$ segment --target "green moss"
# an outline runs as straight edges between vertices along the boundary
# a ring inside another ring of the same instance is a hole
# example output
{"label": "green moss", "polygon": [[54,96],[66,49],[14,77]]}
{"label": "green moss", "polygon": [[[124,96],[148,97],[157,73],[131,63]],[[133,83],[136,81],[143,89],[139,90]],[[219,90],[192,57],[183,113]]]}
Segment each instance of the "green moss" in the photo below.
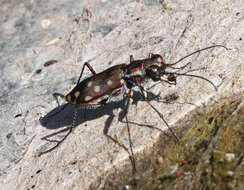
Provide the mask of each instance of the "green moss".
{"label": "green moss", "polygon": [[[206,110],[204,114],[199,114],[196,110],[197,119],[193,117],[195,122],[179,128],[180,143],[176,143],[174,139],[167,138],[163,134],[152,150],[145,151],[143,155],[137,155],[137,166],[138,170],[136,176],[132,179],[119,182],[120,186],[116,181],[112,189],[123,189],[125,184],[129,184],[131,189],[139,190],[180,189],[187,189],[191,190],[200,189],[217,189],[222,190],[237,189],[244,189],[244,127],[244,108],[242,96],[223,98]],[[121,172],[121,176],[125,176],[125,172]],[[150,163],[148,167],[145,167],[146,163]],[[134,187],[132,182],[137,183]]]}

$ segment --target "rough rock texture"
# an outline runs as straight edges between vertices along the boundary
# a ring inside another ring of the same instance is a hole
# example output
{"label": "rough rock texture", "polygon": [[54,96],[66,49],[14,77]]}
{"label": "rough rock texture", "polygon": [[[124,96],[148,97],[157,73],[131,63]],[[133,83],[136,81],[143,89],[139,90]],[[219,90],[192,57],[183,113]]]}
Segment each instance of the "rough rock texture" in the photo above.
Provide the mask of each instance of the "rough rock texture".
{"label": "rough rock texture", "polygon": [[[79,75],[83,62],[87,60],[98,73],[112,65],[129,62],[129,55],[134,55],[135,59],[146,58],[150,52],[162,54],[167,63],[172,63],[187,54],[199,49],[215,44],[223,44],[232,50],[217,48],[205,51],[193,56],[179,65],[189,62],[192,69],[205,67],[205,69],[194,73],[206,77],[219,87],[217,93],[207,81],[185,77],[177,78],[177,86],[170,86],[166,84],[158,85],[149,91],[156,95],[160,94],[162,98],[175,92],[179,97],[176,104],[167,104],[160,102],[152,101],[153,105],[159,109],[171,126],[193,109],[204,104],[211,99],[217,99],[223,95],[234,93],[243,93],[244,87],[244,45],[243,41],[244,15],[244,9],[243,2],[237,0],[207,1],[148,1],[123,1],[119,0],[109,1],[74,1],[70,0],[48,1],[2,1],[0,10],[1,14],[0,23],[0,62],[1,66],[0,111],[0,188],[5,189],[88,189],[93,182],[100,180],[95,189],[102,189],[107,175],[113,170],[117,170],[128,161],[128,153],[124,150],[106,138],[103,134],[104,127],[109,127],[109,134],[128,147],[127,131],[124,123],[118,122],[123,106],[123,101],[111,102],[106,106],[91,110],[79,110],[78,125],[72,134],[55,150],[40,157],[36,156],[41,152],[55,145],[40,138],[63,129],[71,124],[73,107],[68,105],[62,112],[51,118],[45,119],[47,115],[60,109],[52,96],[54,92],[67,93],[74,86]],[[156,114],[146,103],[142,101],[138,93],[134,93],[132,104],[129,111],[129,119],[134,122],[153,125],[161,129],[166,129],[165,125]],[[159,131],[136,125],[130,125],[133,148],[136,153],[151,146],[159,135]],[[58,60],[55,64],[44,68],[44,64],[50,60]],[[86,69],[85,76],[91,75]],[[43,116],[44,120],[38,121]]]}

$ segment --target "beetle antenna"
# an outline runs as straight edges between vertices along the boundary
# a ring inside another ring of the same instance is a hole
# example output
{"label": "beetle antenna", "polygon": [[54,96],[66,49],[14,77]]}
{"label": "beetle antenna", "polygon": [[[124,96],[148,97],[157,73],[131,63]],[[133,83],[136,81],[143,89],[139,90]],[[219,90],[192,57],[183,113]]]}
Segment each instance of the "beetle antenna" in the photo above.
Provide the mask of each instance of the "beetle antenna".
{"label": "beetle antenna", "polygon": [[[164,64],[167,66],[172,68],[171,65],[174,65],[180,62],[188,57],[189,57],[195,54],[205,50],[217,47],[222,47],[226,49],[226,50],[230,50],[228,48],[222,45],[212,45],[214,46],[205,47],[207,48],[200,49],[189,54],[180,59],[174,63],[170,64]],[[183,69],[186,65],[190,64],[188,63],[184,66],[183,65]]]}
{"label": "beetle antenna", "polygon": [[201,68],[189,70],[182,74],[187,74],[188,73],[202,70],[206,69],[206,67],[203,67]]}
{"label": "beetle antenna", "polygon": [[183,66],[179,67],[175,67],[169,66],[172,64],[168,65],[167,66],[167,67],[171,67],[169,68],[180,70],[178,69],[183,69],[189,65],[190,64],[192,63],[190,62],[189,62]]}

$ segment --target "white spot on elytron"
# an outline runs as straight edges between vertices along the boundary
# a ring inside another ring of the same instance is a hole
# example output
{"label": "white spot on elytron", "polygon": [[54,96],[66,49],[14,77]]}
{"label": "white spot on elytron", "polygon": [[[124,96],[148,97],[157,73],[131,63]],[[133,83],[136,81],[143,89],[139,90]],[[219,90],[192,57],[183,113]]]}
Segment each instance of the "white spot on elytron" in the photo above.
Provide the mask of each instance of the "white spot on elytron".
{"label": "white spot on elytron", "polygon": [[93,82],[91,80],[89,83],[88,81],[87,87],[91,87]]}
{"label": "white spot on elytron", "polygon": [[74,94],[75,97],[78,98],[80,94],[79,90],[78,92],[77,90]]}
{"label": "white spot on elytron", "polygon": [[108,86],[110,86],[114,83],[110,80],[108,80],[107,83]]}
{"label": "white spot on elytron", "polygon": [[99,87],[101,86],[95,86],[94,89],[95,92],[99,92],[101,88]]}
{"label": "white spot on elytron", "polygon": [[86,96],[84,100],[87,101],[91,100],[93,98],[90,96]]}

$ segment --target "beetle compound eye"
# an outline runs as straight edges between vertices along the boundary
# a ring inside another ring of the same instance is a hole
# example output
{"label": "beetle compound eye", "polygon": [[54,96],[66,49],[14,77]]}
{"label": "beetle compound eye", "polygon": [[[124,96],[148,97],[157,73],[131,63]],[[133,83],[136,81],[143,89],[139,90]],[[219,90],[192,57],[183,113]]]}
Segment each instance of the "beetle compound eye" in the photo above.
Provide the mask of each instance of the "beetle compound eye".
{"label": "beetle compound eye", "polygon": [[161,55],[157,54],[150,54],[149,57],[152,61],[153,59],[153,62],[159,63],[163,63],[163,57]]}
{"label": "beetle compound eye", "polygon": [[153,65],[149,67],[146,71],[146,75],[154,81],[156,81],[160,80],[160,71],[159,73],[160,69],[157,65]]}
{"label": "beetle compound eye", "polygon": [[163,59],[162,56],[158,55],[157,60],[157,62],[162,63],[163,63]]}

